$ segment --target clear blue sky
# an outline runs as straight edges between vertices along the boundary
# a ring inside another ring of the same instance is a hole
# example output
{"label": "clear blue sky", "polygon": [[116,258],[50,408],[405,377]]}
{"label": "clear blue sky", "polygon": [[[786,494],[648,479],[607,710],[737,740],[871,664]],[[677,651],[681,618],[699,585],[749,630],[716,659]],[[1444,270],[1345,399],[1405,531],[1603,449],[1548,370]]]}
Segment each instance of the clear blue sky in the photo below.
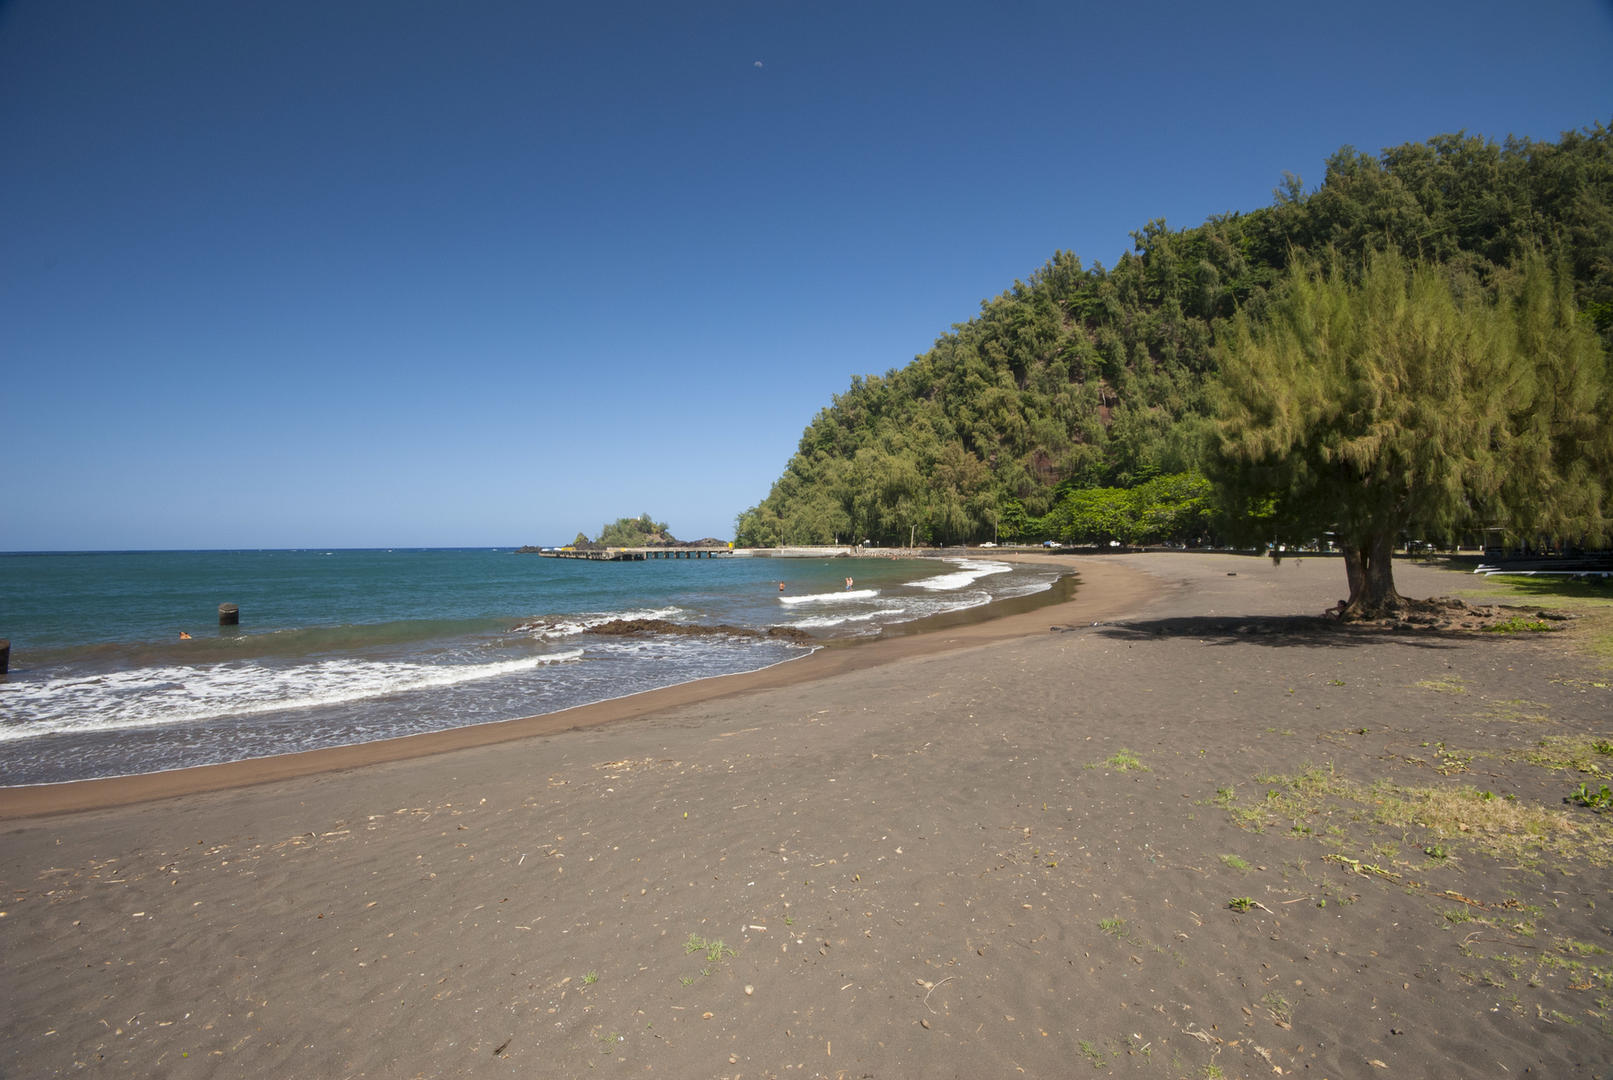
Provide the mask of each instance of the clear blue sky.
{"label": "clear blue sky", "polygon": [[731,536],[734,515],[764,497],[814,415],[856,375],[899,367],[1062,248],[1111,266],[1150,218],[1189,227],[1216,213],[1267,206],[1286,169],[1315,186],[1327,156],[1345,143],[1370,151],[1451,131],[1548,140],[1613,116],[1613,6],[1604,0],[1308,3],[569,3],[385,0],[11,0],[0,16],[0,550],[210,547],[481,545],[564,542],[620,516],[651,512],[681,537]]}

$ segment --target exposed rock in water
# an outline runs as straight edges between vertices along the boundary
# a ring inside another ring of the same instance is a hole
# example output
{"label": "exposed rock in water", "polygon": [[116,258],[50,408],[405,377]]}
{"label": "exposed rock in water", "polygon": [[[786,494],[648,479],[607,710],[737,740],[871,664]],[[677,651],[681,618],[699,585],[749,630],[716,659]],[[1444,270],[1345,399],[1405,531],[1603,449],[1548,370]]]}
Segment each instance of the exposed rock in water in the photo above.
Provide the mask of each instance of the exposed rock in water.
{"label": "exposed rock in water", "polygon": [[811,635],[799,628],[777,626],[765,628],[751,628],[725,624],[707,625],[677,623],[662,619],[649,618],[611,620],[586,629],[586,633],[614,636],[645,634],[668,636],[721,636],[766,638],[800,642],[812,641]]}

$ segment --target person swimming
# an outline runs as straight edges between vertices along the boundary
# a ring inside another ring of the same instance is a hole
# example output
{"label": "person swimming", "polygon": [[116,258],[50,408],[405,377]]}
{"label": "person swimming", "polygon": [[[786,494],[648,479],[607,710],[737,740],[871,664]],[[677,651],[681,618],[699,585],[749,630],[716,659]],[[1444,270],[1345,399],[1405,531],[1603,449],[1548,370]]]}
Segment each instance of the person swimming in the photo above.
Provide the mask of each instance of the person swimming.
{"label": "person swimming", "polygon": [[190,640],[192,636],[188,632],[180,631],[179,636],[181,640]]}

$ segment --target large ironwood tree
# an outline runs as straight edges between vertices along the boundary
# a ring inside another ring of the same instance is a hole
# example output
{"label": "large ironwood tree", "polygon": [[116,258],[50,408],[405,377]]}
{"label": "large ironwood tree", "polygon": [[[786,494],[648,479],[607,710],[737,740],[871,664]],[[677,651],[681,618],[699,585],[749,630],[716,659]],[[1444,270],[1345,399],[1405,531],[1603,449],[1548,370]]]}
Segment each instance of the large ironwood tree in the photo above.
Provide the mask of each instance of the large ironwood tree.
{"label": "large ironwood tree", "polygon": [[1280,294],[1259,322],[1240,314],[1218,343],[1214,469],[1227,503],[1248,530],[1276,542],[1306,542],[1330,532],[1343,551],[1349,591],[1345,615],[1375,617],[1402,605],[1393,580],[1392,549],[1403,535],[1448,537],[1461,528],[1501,526],[1529,535],[1601,537],[1606,527],[1610,426],[1608,385],[1601,346],[1591,328],[1576,315],[1568,283],[1538,256],[1526,258],[1517,273],[1494,293],[1392,251],[1370,255],[1354,272],[1336,259],[1324,267],[1297,257]]}

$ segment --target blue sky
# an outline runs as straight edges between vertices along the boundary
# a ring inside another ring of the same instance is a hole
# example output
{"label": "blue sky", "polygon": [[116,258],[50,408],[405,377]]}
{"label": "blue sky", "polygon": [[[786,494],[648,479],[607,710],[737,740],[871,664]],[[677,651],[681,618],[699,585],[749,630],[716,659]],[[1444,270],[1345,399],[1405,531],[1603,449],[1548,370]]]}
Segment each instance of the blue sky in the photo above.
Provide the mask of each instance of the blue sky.
{"label": "blue sky", "polygon": [[1214,4],[1196,3],[550,3],[383,0],[11,0],[0,12],[0,550],[550,544],[647,511],[684,538],[731,535],[734,515],[764,497],[814,415],[856,375],[898,368],[1062,248],[1111,266],[1150,218],[1179,227],[1268,204],[1287,170],[1316,185],[1328,155],[1345,143],[1370,151],[1451,131],[1550,140],[1613,115],[1613,7],[1607,0]]}

